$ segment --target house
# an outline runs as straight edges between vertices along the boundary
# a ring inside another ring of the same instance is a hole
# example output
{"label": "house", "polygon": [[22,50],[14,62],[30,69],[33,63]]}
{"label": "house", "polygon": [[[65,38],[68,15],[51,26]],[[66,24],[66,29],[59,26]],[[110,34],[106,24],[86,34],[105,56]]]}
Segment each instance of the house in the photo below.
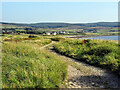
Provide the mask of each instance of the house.
{"label": "house", "polygon": [[66,32],[64,31],[60,31],[59,34],[66,34]]}
{"label": "house", "polygon": [[46,35],[57,35],[57,32],[47,32]]}
{"label": "house", "polygon": [[65,34],[67,32],[63,31],[62,33]]}
{"label": "house", "polygon": [[51,33],[49,32],[47,33],[45,34],[47,35],[51,35]]}
{"label": "house", "polygon": [[5,28],[3,29],[2,30],[3,34],[6,34],[15,33],[15,29],[10,28],[10,29]]}
{"label": "house", "polygon": [[53,35],[56,35],[58,33],[54,32]]}

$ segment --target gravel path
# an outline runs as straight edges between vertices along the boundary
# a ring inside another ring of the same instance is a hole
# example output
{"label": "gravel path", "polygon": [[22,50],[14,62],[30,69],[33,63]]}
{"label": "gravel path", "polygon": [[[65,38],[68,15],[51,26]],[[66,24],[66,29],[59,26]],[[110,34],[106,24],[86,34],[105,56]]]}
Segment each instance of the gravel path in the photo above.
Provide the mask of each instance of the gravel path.
{"label": "gravel path", "polygon": [[[104,71],[98,69],[98,71],[96,68],[92,70],[88,73],[86,75],[86,73],[76,69],[76,68],[73,67],[69,65],[68,68],[68,83],[66,83],[69,89],[70,88],[118,88],[118,79],[115,75],[108,73],[107,73]],[[85,65],[85,68],[89,68],[88,66],[86,67]]]}
{"label": "gravel path", "polygon": [[[74,59],[61,55],[57,53],[53,50],[53,47],[51,47],[49,51],[55,55],[59,56],[61,60],[67,63],[68,65],[68,73],[67,82],[65,86],[63,86],[63,89],[66,85],[68,89],[69,88],[117,88],[120,86],[118,85],[120,80],[119,80],[118,76],[114,74],[109,71],[96,67],[92,66],[82,62],[80,62]],[[54,43],[56,42],[52,42],[51,44],[44,46],[44,48]]]}
{"label": "gravel path", "polygon": [[51,43],[44,46],[40,47],[40,49],[43,49],[55,43],[53,40]]}
{"label": "gravel path", "polygon": [[119,87],[118,83],[119,85],[119,80],[118,76],[109,71],[93,66],[90,65],[76,60],[65,56],[61,55],[57,53],[51,48],[51,52],[56,55],[60,55],[59,56],[61,59],[62,60],[68,64],[68,75],[67,79],[68,83],[66,83],[66,86],[69,88],[117,88]]}

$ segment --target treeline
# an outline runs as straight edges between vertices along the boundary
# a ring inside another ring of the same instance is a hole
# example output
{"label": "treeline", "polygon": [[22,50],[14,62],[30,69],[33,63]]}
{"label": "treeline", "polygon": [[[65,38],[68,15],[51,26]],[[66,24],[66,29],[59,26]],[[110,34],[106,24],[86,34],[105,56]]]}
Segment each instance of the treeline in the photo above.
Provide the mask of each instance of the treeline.
{"label": "treeline", "polygon": [[17,33],[18,34],[22,33],[29,34],[43,34],[47,32],[39,30],[38,30],[34,28],[3,28],[2,31],[3,35],[4,34]]}

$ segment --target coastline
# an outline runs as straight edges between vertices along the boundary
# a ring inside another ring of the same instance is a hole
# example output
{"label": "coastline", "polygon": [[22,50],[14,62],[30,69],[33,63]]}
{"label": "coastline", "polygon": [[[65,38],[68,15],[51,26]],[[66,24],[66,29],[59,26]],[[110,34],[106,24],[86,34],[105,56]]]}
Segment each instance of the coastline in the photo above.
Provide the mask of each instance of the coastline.
{"label": "coastline", "polygon": [[[79,36],[75,35],[77,36],[66,36],[66,38],[73,38],[80,39],[84,38],[82,39],[88,38],[92,38],[105,36],[119,36],[117,35],[100,35],[88,36]],[[120,40],[116,40],[114,41],[118,41]],[[104,38],[104,40],[105,40],[105,39]],[[111,40],[112,40],[112,39],[111,38]]]}
{"label": "coastline", "polygon": [[92,36],[88,35],[80,35],[82,36],[78,35],[74,35],[72,36],[66,36],[64,37],[71,38],[89,38],[94,37],[107,36],[120,36],[118,35],[90,35]]}
{"label": "coastline", "polygon": [[[85,39],[94,38],[91,40],[106,40],[108,39],[93,39],[97,37],[108,36],[118,36],[116,35],[98,35],[96,36],[72,36],[68,37],[70,36],[66,37],[67,38],[80,39]],[[119,39],[117,40],[110,39],[109,41],[116,42],[114,43],[119,43],[120,41]]]}

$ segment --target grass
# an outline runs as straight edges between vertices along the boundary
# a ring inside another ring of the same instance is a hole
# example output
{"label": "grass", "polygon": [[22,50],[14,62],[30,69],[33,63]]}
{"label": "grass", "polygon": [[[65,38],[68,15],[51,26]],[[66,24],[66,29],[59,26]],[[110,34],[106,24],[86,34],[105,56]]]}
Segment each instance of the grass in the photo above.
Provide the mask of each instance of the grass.
{"label": "grass", "polygon": [[120,69],[119,71],[120,61],[119,56],[120,52],[118,51],[118,47],[120,47],[120,45],[117,43],[113,41],[101,40],[87,40],[71,39],[66,39],[61,41],[55,45],[55,50],[60,53],[67,56],[74,58],[79,60],[90,64],[93,65],[109,69],[114,72],[118,73],[120,76]]}
{"label": "grass", "polygon": [[16,29],[16,31],[25,31],[27,30],[21,29]]}
{"label": "grass", "polygon": [[[37,45],[39,47],[43,46],[52,42],[53,41],[49,38],[44,36],[43,38],[43,36],[33,35],[28,35],[24,34],[22,35],[7,35],[3,36],[2,41],[7,41],[14,42],[18,43],[16,42],[22,42],[27,43],[31,45],[32,44]],[[32,38],[30,38],[30,36],[35,36]]]}
{"label": "grass", "polygon": [[[118,31],[117,30],[119,29],[100,29],[98,33],[100,35],[118,35]],[[111,30],[116,31],[114,32],[110,32]]]}
{"label": "grass", "polygon": [[[38,41],[32,40],[29,41],[22,41],[15,43],[17,42],[12,42],[4,41],[2,45],[3,46],[2,53],[2,87],[5,88],[59,88],[60,84],[65,80],[67,73],[67,65],[60,60],[59,57],[54,56],[54,55],[49,52],[45,50],[40,50],[40,48],[39,43],[37,47],[35,46],[36,44],[34,43]],[[29,42],[32,41],[34,42]]]}

